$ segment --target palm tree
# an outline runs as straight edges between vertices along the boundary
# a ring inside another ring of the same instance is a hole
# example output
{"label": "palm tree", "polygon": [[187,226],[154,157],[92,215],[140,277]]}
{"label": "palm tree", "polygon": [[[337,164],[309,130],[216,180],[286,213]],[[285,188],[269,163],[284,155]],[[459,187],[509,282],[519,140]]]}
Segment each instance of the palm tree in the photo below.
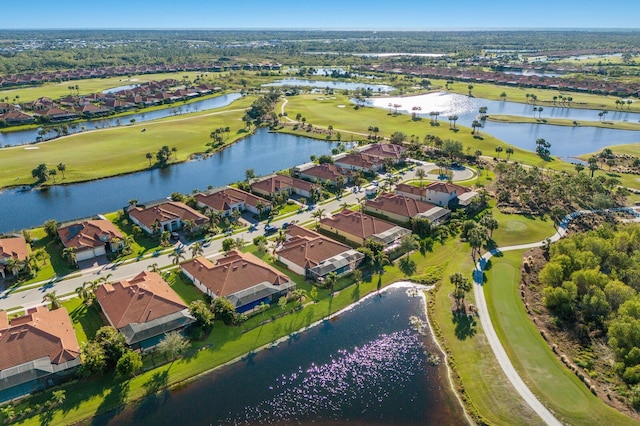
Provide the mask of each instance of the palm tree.
{"label": "palm tree", "polygon": [[61,300],[60,300],[56,294],[55,290],[45,294],[42,301],[47,303],[51,303],[51,310],[55,310],[61,308],[62,306]]}
{"label": "palm tree", "polygon": [[169,257],[172,258],[172,263],[177,266],[182,262],[185,258],[183,250],[179,249],[175,250],[169,254]]}
{"label": "palm tree", "polygon": [[63,163],[59,163],[57,166],[57,170],[61,172],[64,180],[65,176],[64,174],[66,170],[66,165]]}
{"label": "palm tree", "polygon": [[325,209],[321,208],[320,208],[313,212],[311,216],[316,219],[316,226],[319,226],[319,221],[320,221],[324,218],[325,214]]}
{"label": "palm tree", "polygon": [[374,257],[373,261],[375,270],[381,275],[384,273],[384,266],[389,264],[390,262],[387,254],[382,250],[381,249]]}
{"label": "palm tree", "polygon": [[63,257],[67,259],[68,263],[71,265],[75,265],[76,263],[75,247],[69,247],[64,249],[62,253]]}
{"label": "palm tree", "polygon": [[420,168],[418,168],[415,173],[416,177],[420,180],[420,188],[424,187],[423,186],[423,180],[426,176],[426,172],[424,169]]}
{"label": "palm tree", "polygon": [[151,162],[153,158],[153,154],[151,153],[146,153],[145,157],[148,159],[149,163],[149,167],[151,167],[152,163]]}
{"label": "palm tree", "polygon": [[260,200],[259,199],[256,203],[255,207],[258,211],[258,216],[261,217],[263,212],[266,207],[266,205]]}
{"label": "palm tree", "polygon": [[495,151],[497,153],[497,157],[500,158],[500,154],[503,150],[503,147],[501,146],[496,146]]}
{"label": "palm tree", "polygon": [[334,272],[330,272],[325,278],[325,283],[326,287],[330,289],[330,293],[331,297],[333,295],[334,287],[337,281],[337,274]]}
{"label": "palm tree", "polygon": [[508,162],[511,156],[514,152],[514,149],[511,147],[507,147],[505,151],[507,155],[507,160]]}
{"label": "palm tree", "polygon": [[449,121],[452,122],[453,122],[453,130],[457,129],[456,128],[456,121],[458,120],[458,116],[456,115],[450,115],[448,118]]}
{"label": "palm tree", "polygon": [[505,101],[507,97],[507,93],[506,92],[502,92],[500,95],[500,98],[504,101]]}
{"label": "palm tree", "polygon": [[76,288],[75,291],[80,298],[82,299],[84,304],[88,306],[92,304],[94,297],[93,288],[97,283],[94,281],[85,281],[81,286]]}
{"label": "palm tree", "polygon": [[543,107],[538,107],[539,119],[541,119],[541,114],[543,110]]}
{"label": "palm tree", "polygon": [[580,173],[584,170],[585,166],[579,163],[575,165],[575,170],[578,172],[576,173]]}
{"label": "palm tree", "polygon": [[481,123],[477,120],[474,120],[471,126],[473,130],[472,129],[472,134],[476,134],[480,133],[476,130],[481,127]]}
{"label": "palm tree", "polygon": [[196,242],[191,246],[191,250],[192,258],[194,258],[200,256],[201,256],[205,253],[204,252],[203,248],[200,242]]}
{"label": "palm tree", "polygon": [[192,220],[188,219],[185,219],[182,223],[183,228],[188,235],[192,234],[196,227],[196,223]]}
{"label": "palm tree", "polygon": [[468,95],[471,96],[472,96],[472,90],[474,86],[470,84],[468,86]]}
{"label": "palm tree", "polygon": [[48,172],[49,175],[52,176],[54,184],[55,182],[56,184],[56,180],[57,170],[55,169],[50,169]]}

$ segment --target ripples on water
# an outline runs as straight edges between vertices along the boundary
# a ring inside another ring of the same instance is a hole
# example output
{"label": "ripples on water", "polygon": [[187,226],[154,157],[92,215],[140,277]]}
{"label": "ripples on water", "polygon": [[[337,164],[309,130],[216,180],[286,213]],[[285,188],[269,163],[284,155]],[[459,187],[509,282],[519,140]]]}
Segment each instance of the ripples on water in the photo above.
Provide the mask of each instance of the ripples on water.
{"label": "ripples on water", "polygon": [[[312,364],[306,369],[300,367],[292,373],[279,377],[269,388],[269,392],[273,392],[273,397],[264,401],[255,407],[246,407],[244,412],[238,416],[226,418],[223,424],[240,424],[247,425],[259,423],[287,422],[307,418],[325,417],[346,420],[345,413],[361,414],[371,409],[375,411],[378,406],[413,380],[413,376],[426,374],[425,359],[425,350],[417,334],[410,330],[403,330],[383,336],[351,351],[341,350],[331,357],[331,361],[321,365]],[[415,395],[403,395],[407,403],[415,400]]]}

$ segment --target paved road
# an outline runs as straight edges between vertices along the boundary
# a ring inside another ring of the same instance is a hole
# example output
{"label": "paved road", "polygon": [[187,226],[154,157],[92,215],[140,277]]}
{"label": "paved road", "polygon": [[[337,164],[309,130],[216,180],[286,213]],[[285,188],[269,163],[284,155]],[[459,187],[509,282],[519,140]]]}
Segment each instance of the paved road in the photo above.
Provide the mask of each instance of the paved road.
{"label": "paved road", "polygon": [[[59,296],[71,293],[85,281],[91,281],[111,274],[110,281],[117,281],[131,278],[155,263],[160,267],[169,265],[173,262],[167,253],[156,257],[147,257],[137,261],[133,260],[123,263],[115,263],[89,269],[84,269],[78,272],[79,276],[54,282],[41,283],[31,289],[16,292],[6,291],[0,293],[0,309],[9,310],[19,307],[25,309],[43,304],[42,299],[45,293],[55,290]],[[316,206],[312,211],[308,211],[271,222],[271,224],[280,227],[283,223],[295,220],[302,223],[314,220],[312,216],[313,212],[319,209],[324,209],[327,214],[338,209],[344,203],[355,204],[366,195],[363,188],[360,192],[356,193],[349,191],[339,200],[334,199],[326,204]],[[205,257],[212,257],[220,254],[222,250],[222,242],[224,238],[211,241],[204,249]],[[257,230],[238,233],[230,236],[234,238],[241,238],[249,243],[257,236],[263,234],[263,224],[259,224]],[[415,179],[415,169],[411,171],[406,171],[400,178],[405,181]],[[420,167],[429,170],[437,166],[430,163],[420,162]],[[454,177],[455,181],[459,175],[461,180],[466,177],[467,173],[461,171]],[[190,257],[189,246],[185,246],[185,255]],[[76,296],[72,295],[67,298]]]}
{"label": "paved road", "polygon": [[[489,314],[483,289],[483,272],[488,260],[498,253],[507,251],[524,250],[541,246],[545,244],[545,240],[532,243],[498,248],[484,254],[476,264],[473,274],[474,280],[474,294],[478,313],[483,330],[496,357],[503,371],[516,390],[526,402],[540,417],[547,425],[558,425],[562,424],[537,398],[526,385],[515,369],[501,343],[494,328]],[[579,211],[566,216],[559,225],[555,234],[549,238],[549,242],[554,242],[566,235],[568,223],[579,215],[593,213],[589,211]],[[626,210],[635,215],[634,222],[640,222],[640,207],[628,207],[614,210]]]}

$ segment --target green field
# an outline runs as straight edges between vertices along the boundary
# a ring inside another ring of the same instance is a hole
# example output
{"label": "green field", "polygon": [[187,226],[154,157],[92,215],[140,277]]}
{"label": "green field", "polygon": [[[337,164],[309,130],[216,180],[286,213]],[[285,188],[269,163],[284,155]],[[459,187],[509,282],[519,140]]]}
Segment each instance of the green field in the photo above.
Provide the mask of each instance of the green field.
{"label": "green field", "polygon": [[512,362],[527,385],[562,421],[568,424],[585,425],[601,424],[616,425],[632,425],[633,420],[618,412],[593,395],[581,381],[557,359],[528,316],[519,295],[518,286],[520,278],[519,269],[523,252],[506,252],[503,257],[494,257],[491,261],[491,268],[487,272],[488,282],[484,288],[493,324]]}
{"label": "green field", "polygon": [[229,144],[247,135],[241,118],[245,110],[254,100],[250,97],[245,97],[226,107],[210,112],[201,112],[150,122],[85,132],[34,145],[5,148],[0,151],[0,187],[31,184],[34,180],[30,171],[43,162],[50,168],[55,168],[58,163],[64,163],[66,167],[64,179],[60,172],[56,178],[56,183],[69,183],[89,180],[147,169],[150,165],[144,154],[153,153],[155,162],[155,153],[164,145],[177,148],[177,160],[172,158],[172,162],[186,160],[191,154],[204,152],[207,148],[205,144],[211,141],[209,134],[218,127],[227,126],[231,128],[230,137],[224,142]]}

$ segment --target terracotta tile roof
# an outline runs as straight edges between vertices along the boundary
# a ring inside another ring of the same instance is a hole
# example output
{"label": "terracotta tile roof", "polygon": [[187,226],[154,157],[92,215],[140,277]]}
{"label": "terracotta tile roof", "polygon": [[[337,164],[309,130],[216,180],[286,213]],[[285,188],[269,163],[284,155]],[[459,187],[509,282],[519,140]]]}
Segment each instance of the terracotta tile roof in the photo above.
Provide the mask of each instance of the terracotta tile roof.
{"label": "terracotta tile roof", "polygon": [[290,282],[289,278],[252,254],[233,251],[218,260],[215,264],[203,257],[199,257],[181,264],[182,268],[208,288],[218,297],[226,297],[265,282],[278,286]]}
{"label": "terracotta tile roof", "polygon": [[162,279],[160,275],[154,272],[143,271],[130,280],[125,280],[112,284],[108,284],[98,287],[95,291],[95,295],[103,311],[114,328],[119,329],[131,323],[145,323],[185,309],[186,305],[173,289]]}
{"label": "terracotta tile roof", "polygon": [[308,229],[300,227],[296,225],[292,225],[287,230],[287,234],[289,238],[278,250],[278,255],[305,269],[309,269],[320,264],[324,260],[329,259],[340,254],[351,250],[351,247],[340,243]]}
{"label": "terracotta tile roof", "polygon": [[196,201],[219,211],[224,211],[229,209],[230,205],[242,203],[256,207],[258,202],[262,202],[263,205],[268,208],[271,206],[271,202],[267,200],[247,192],[234,188],[229,187],[209,194],[198,193],[195,197]]}
{"label": "terracotta tile roof", "polygon": [[425,197],[426,195],[426,189],[411,185],[402,183],[396,185],[395,189],[396,193],[404,193],[411,194],[416,196]]}
{"label": "terracotta tile roof", "polygon": [[136,219],[147,227],[151,229],[156,221],[161,223],[173,220],[179,219],[183,221],[188,219],[193,221],[198,225],[202,225],[208,221],[207,217],[181,202],[168,201],[167,202],[145,208],[137,207],[130,208],[128,211],[130,216]]}
{"label": "terracotta tile roof", "polygon": [[313,177],[319,179],[332,181],[336,181],[339,176],[344,176],[346,181],[353,173],[351,171],[344,169],[333,164],[326,163],[311,167],[301,172],[302,174]]}
{"label": "terracotta tile roof", "polygon": [[25,260],[28,254],[28,247],[26,241],[24,237],[16,237],[12,238],[8,238],[0,239],[0,259],[7,259],[12,258],[18,260]]}
{"label": "terracotta tile roof", "polygon": [[79,223],[72,224],[68,226],[58,229],[58,235],[60,239],[65,247],[73,247],[79,250],[102,246],[116,239],[124,239],[123,234],[116,228],[114,224],[107,220],[101,219],[96,220],[90,220]]}
{"label": "terracotta tile roof", "polygon": [[288,188],[296,188],[308,192],[314,187],[319,187],[318,185],[299,179],[288,176],[276,175],[251,184],[252,190],[260,190],[272,194]]}
{"label": "terracotta tile roof", "polygon": [[30,309],[26,315],[12,320],[9,327],[5,311],[0,314],[1,318],[0,323],[0,371],[48,356],[52,364],[58,364],[73,360],[79,356],[80,350],[72,324],[66,309],[62,308],[51,311],[42,306]]}
{"label": "terracotta tile roof", "polygon": [[352,166],[369,170],[377,166],[382,165],[379,157],[366,154],[367,153],[354,152],[347,155],[335,161],[336,164],[341,165],[343,164],[348,166]]}
{"label": "terracotta tile roof", "polygon": [[457,196],[470,191],[467,188],[447,182],[433,182],[425,187],[425,190],[427,190],[449,194],[451,194],[457,190]]}
{"label": "terracotta tile roof", "polygon": [[420,213],[424,213],[438,206],[411,198],[395,194],[383,193],[375,199],[366,201],[365,206],[369,208],[378,209],[382,211],[389,212],[408,218],[412,218]]}
{"label": "terracotta tile roof", "polygon": [[386,221],[358,212],[344,209],[342,212],[335,214],[331,217],[323,218],[320,222],[321,226],[338,230],[360,238],[365,239],[373,235],[380,234],[391,229],[396,227],[396,225]]}
{"label": "terracotta tile roof", "polygon": [[405,150],[402,146],[394,144],[388,143],[382,143],[378,144],[372,144],[367,146],[360,150],[360,152],[365,153],[371,156],[375,156],[385,158],[389,158],[400,159],[402,156]]}

